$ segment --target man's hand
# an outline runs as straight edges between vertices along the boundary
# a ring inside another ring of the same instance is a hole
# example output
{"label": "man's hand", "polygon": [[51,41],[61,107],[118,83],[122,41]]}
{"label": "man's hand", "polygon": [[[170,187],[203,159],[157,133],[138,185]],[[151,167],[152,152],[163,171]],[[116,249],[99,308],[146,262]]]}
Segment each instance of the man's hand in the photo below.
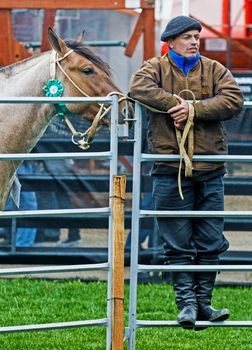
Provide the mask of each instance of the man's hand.
{"label": "man's hand", "polygon": [[174,122],[174,125],[177,129],[182,130],[183,130],[186,124],[186,122]]}
{"label": "man's hand", "polygon": [[174,94],[174,96],[178,101],[178,105],[169,109],[168,112],[173,119],[176,127],[181,128],[181,126],[184,126],[188,118],[189,110],[189,106],[187,102],[179,96]]}

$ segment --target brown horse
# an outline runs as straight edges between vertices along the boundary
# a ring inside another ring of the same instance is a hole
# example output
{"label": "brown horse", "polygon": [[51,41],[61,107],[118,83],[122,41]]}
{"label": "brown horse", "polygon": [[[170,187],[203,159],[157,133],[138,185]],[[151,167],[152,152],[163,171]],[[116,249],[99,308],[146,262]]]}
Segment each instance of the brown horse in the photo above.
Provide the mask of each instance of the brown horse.
{"label": "brown horse", "polygon": [[[93,96],[106,96],[114,92],[122,95],[117,86],[112,81],[109,66],[89,48],[80,41],[64,41],[49,27],[48,36],[53,50],[25,60],[0,70],[0,97],[36,97],[51,96],[69,96],[74,97]],[[27,153],[31,151],[42,135],[53,117],[57,112],[54,104],[0,104],[0,153]],[[3,209],[8,198],[15,174],[20,161],[0,161],[0,210]],[[63,105],[65,110],[86,119],[92,121],[99,110],[99,116],[104,115],[100,121],[108,125],[107,110],[96,104],[72,104]],[[125,99],[119,106],[120,115],[125,111]]]}

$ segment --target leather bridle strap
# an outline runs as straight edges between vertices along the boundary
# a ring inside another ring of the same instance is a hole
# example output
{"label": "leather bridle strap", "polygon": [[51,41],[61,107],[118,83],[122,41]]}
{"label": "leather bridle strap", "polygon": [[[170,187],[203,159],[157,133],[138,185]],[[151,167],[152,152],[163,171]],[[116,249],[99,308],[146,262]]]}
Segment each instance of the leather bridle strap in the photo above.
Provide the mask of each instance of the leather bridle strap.
{"label": "leather bridle strap", "polygon": [[60,57],[59,59],[58,54],[55,50],[52,50],[50,64],[50,75],[51,79],[55,79],[56,77],[56,64],[60,64],[58,63],[63,60],[70,55],[73,51],[72,49],[71,49],[67,51],[64,56]]}

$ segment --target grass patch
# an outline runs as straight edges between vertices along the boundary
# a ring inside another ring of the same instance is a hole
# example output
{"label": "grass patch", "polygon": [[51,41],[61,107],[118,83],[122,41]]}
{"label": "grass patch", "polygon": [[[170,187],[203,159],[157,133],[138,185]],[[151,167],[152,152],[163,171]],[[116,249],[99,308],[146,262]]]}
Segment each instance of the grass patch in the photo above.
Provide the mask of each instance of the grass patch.
{"label": "grass patch", "polygon": [[[7,326],[59,322],[96,319],[106,317],[107,284],[103,282],[93,282],[85,283],[77,280],[60,282],[55,281],[24,279],[2,279],[0,283],[0,318],[1,326]],[[252,349],[252,334],[250,328],[212,328],[199,332],[185,330],[178,328],[156,328],[141,328],[137,330],[137,344],[136,349],[141,350],[183,350],[191,349],[210,350],[245,350]],[[106,327],[83,327],[85,328],[22,333],[0,334],[0,350],[57,350],[80,350],[102,350],[106,349]],[[139,284],[138,291],[138,319],[147,320],[175,320],[177,313],[174,296],[170,285],[160,284]],[[252,320],[252,298],[251,287],[216,287],[214,291],[214,307],[228,307],[231,312],[231,320]],[[127,318],[129,287],[126,283],[125,290],[125,323],[127,326]]]}

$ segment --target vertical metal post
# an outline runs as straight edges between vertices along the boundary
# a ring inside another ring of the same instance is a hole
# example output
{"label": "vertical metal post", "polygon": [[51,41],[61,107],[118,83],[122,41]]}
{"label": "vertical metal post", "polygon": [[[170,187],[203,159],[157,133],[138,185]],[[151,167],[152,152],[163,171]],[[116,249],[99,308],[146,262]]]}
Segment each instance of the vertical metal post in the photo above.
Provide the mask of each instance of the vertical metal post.
{"label": "vertical metal post", "polygon": [[226,65],[228,69],[231,69],[231,0],[222,0],[222,32],[226,37],[227,48],[226,53]]}
{"label": "vertical metal post", "polygon": [[137,292],[138,270],[138,257],[139,235],[139,221],[140,199],[141,190],[140,186],[141,172],[141,150],[142,126],[142,122],[141,109],[140,105],[136,103],[135,110],[135,116],[136,120],[134,134],[135,142],[134,147],[133,170],[133,185],[132,192],[134,195],[132,201],[132,212],[131,245],[131,253],[130,282],[130,294],[129,317],[129,337],[128,350],[135,350],[136,334],[136,321],[137,299]]}
{"label": "vertical metal post", "polygon": [[229,0],[227,6],[227,17],[228,21],[227,26],[228,24],[227,31],[227,50],[226,63],[226,67],[231,70],[232,68],[232,62],[231,58],[232,54],[231,39],[231,0]]}
{"label": "vertical metal post", "polygon": [[252,1],[250,0],[244,0],[244,16],[245,24],[244,33],[246,38],[251,38],[252,36]]}
{"label": "vertical metal post", "polygon": [[222,33],[226,36],[228,36],[228,30],[230,18],[230,0],[222,0]]}
{"label": "vertical metal post", "polygon": [[182,5],[182,15],[187,16],[189,16],[189,0],[183,0]]}
{"label": "vertical metal post", "polygon": [[12,254],[16,252],[16,234],[17,228],[16,219],[14,218],[12,218],[11,225],[11,252]]}
{"label": "vertical metal post", "polygon": [[[110,151],[112,155],[110,162],[110,167],[109,200],[109,206],[111,211],[112,211],[113,180],[113,176],[117,176],[117,170],[118,148],[118,98],[115,94],[112,98],[113,99],[111,111],[110,139]],[[113,247],[113,243],[114,235],[112,221],[112,212],[111,212],[109,218],[108,248],[108,261],[109,267],[108,276],[107,299],[107,316],[108,322],[106,342],[106,350],[111,350],[112,342],[112,292],[112,265]]]}

